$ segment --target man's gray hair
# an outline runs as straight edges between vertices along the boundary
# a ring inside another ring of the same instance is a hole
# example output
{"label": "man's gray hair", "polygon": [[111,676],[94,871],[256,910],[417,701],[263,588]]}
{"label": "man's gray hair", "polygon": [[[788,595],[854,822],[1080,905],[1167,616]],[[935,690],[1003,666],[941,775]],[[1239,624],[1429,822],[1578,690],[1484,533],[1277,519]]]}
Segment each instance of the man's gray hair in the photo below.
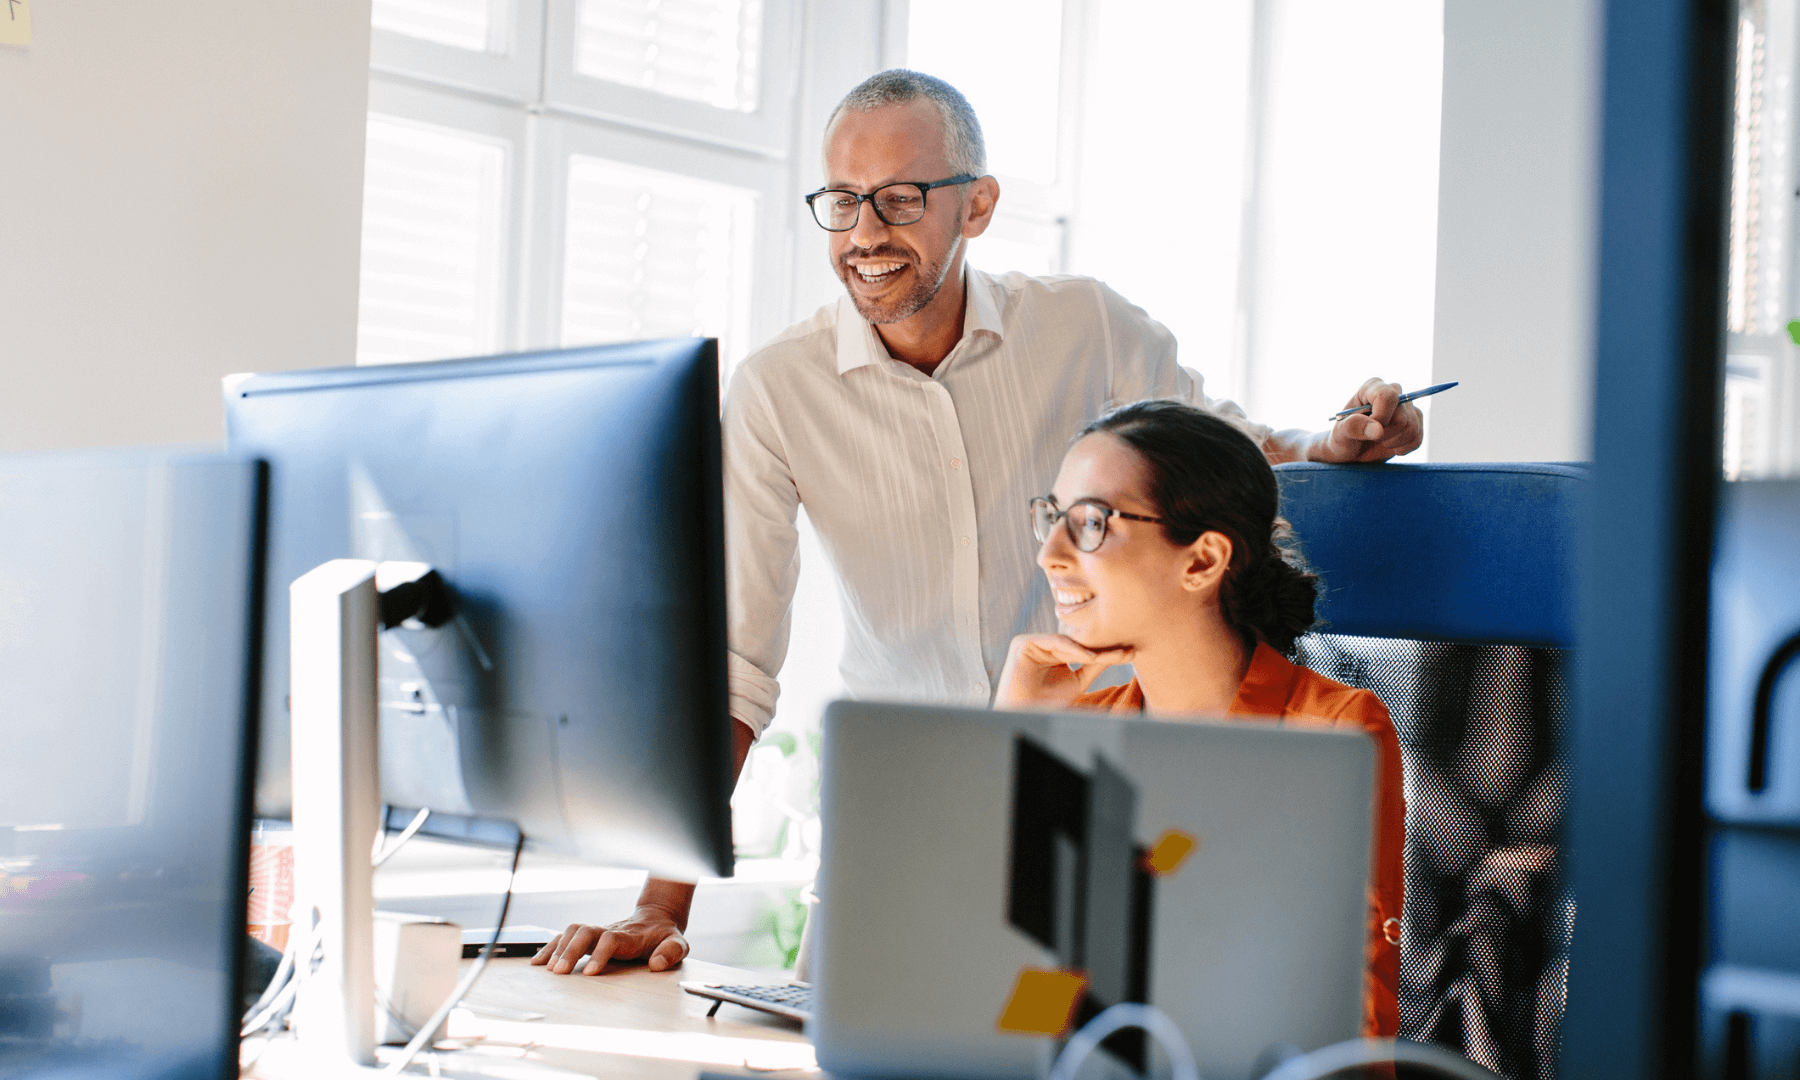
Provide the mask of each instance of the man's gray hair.
{"label": "man's gray hair", "polygon": [[890,104],[903,104],[921,97],[929,98],[939,110],[945,137],[945,153],[952,174],[984,175],[987,170],[985,143],[978,119],[965,97],[947,82],[929,75],[906,69],[897,68],[880,72],[870,77],[849,92],[835,108],[826,126],[827,132],[841,114],[848,110],[867,111]]}

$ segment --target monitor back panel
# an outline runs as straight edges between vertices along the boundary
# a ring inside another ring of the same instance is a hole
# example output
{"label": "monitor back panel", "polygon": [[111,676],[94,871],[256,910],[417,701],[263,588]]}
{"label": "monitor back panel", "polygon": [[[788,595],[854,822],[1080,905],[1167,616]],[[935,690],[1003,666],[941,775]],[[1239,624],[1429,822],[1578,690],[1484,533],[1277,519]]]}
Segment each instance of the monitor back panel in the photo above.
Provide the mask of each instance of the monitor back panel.
{"label": "monitor back panel", "polygon": [[1362,735],[1264,725],[1118,720],[1100,713],[1039,716],[839,702],[826,713],[823,793],[826,827],[819,887],[819,1014],[811,1029],[823,1068],[846,1076],[999,1077],[1039,1075],[1058,1045],[1051,1036],[1029,1033],[1031,997],[1057,985],[1040,974],[1080,969],[1090,981],[1076,1020],[1119,1000],[1147,1000],[1179,1022],[1208,1077],[1248,1077],[1273,1045],[1313,1048],[1359,1034],[1374,750]]}
{"label": "monitor back panel", "polygon": [[419,561],[437,567],[456,594],[458,617],[440,628],[397,628],[382,634],[380,726],[383,798],[391,804],[516,822],[535,848],[686,877],[730,872],[730,725],[725,688],[722,511],[715,342],[684,339],[509,357],[255,376],[226,387],[227,430],[232,447],[267,458],[273,469],[264,738],[256,799],[260,815],[286,817],[289,804],[287,585],[332,558]]}
{"label": "monitor back panel", "polygon": [[256,462],[162,451],[107,451],[0,459],[0,854],[0,1076],[236,1076],[239,960],[243,950],[261,552],[263,467]]}

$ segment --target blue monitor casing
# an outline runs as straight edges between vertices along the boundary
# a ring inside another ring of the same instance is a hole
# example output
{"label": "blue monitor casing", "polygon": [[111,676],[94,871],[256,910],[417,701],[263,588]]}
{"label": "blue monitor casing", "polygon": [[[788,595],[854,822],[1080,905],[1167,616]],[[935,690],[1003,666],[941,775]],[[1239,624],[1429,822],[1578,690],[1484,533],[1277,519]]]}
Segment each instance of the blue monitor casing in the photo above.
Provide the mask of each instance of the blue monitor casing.
{"label": "blue monitor casing", "polygon": [[0,1077],[236,1077],[243,949],[256,686],[266,468],[259,462],[177,450],[117,450],[0,457],[0,868]]}
{"label": "blue monitor casing", "polygon": [[260,816],[288,816],[288,584],[334,557],[429,562],[454,590],[457,616],[437,629],[411,624],[381,633],[380,750],[384,802],[462,817],[513,821],[535,849],[688,878],[730,872],[731,739],[725,680],[724,577],[716,341],[690,338],[469,360],[233,377],[224,390],[230,446],[267,459],[272,467],[263,726],[256,802]]}

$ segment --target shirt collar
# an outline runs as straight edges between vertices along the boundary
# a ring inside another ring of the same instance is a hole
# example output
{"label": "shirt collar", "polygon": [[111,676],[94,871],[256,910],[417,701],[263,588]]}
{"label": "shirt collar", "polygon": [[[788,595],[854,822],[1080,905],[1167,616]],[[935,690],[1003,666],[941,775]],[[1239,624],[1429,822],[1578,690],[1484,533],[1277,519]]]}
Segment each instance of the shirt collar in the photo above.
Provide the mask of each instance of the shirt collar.
{"label": "shirt collar", "polygon": [[[1283,717],[1298,680],[1298,668],[1270,646],[1259,642],[1252,656],[1251,662],[1227,713],[1231,717]],[[1121,715],[1143,713],[1146,705],[1140,682],[1134,677],[1110,709],[1111,713]]]}
{"label": "shirt collar", "polygon": [[1298,681],[1298,668],[1266,643],[1259,642],[1245,676],[1228,711],[1229,716],[1281,717],[1284,713]]}
{"label": "shirt collar", "polygon": [[[839,298],[837,325],[837,362],[840,375],[889,357],[872,325],[859,313],[847,293]],[[966,296],[964,340],[979,332],[989,333],[998,338],[1004,337],[998,297],[999,287],[991,277],[965,264]]]}

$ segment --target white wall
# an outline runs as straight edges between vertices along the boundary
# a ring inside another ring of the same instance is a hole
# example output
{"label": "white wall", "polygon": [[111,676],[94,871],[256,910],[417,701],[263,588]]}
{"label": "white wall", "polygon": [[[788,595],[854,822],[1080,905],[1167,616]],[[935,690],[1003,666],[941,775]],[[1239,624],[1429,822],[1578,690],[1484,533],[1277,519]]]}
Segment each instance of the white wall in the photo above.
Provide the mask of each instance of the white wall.
{"label": "white wall", "polygon": [[60,0],[34,5],[34,43],[0,50],[0,451],[219,439],[222,435],[219,379],[226,373],[354,363],[369,29],[368,0],[308,4],[197,0],[174,4]]}
{"label": "white wall", "polygon": [[1599,4],[1593,0],[1446,0],[1433,382],[1459,380],[1463,385],[1431,403],[1428,450],[1432,461],[1571,460],[1588,458],[1592,370],[1590,340],[1596,176]]}

